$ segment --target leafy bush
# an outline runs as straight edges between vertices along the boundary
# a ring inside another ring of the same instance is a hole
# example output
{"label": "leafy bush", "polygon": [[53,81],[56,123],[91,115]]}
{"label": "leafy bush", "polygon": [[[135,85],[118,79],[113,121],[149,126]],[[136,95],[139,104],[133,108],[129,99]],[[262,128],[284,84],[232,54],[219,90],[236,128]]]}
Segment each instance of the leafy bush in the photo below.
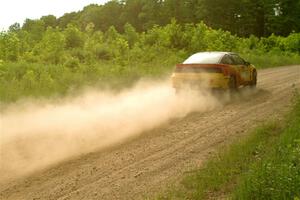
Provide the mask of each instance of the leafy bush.
{"label": "leafy bush", "polygon": [[109,46],[107,45],[100,44],[96,44],[95,47],[95,52],[94,52],[97,59],[102,60],[109,60],[113,58],[113,52]]}
{"label": "leafy bush", "polygon": [[73,70],[75,70],[79,68],[80,66],[79,59],[77,58],[71,57],[64,63],[64,67],[69,68]]}
{"label": "leafy bush", "polygon": [[294,33],[290,34],[287,38],[284,38],[284,43],[285,49],[292,52],[296,52],[300,53],[300,33]]}
{"label": "leafy bush", "polygon": [[77,28],[73,25],[69,24],[65,30],[64,33],[66,41],[66,48],[81,48],[84,44],[84,34]]}

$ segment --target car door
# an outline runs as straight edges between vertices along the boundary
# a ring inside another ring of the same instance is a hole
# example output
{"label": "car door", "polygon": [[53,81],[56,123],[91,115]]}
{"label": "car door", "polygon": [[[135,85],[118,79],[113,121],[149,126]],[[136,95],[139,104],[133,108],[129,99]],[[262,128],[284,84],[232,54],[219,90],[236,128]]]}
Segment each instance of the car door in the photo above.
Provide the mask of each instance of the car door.
{"label": "car door", "polygon": [[250,68],[242,58],[236,54],[231,54],[232,59],[233,59],[236,70],[239,72],[241,79],[243,83],[251,81],[251,72]]}

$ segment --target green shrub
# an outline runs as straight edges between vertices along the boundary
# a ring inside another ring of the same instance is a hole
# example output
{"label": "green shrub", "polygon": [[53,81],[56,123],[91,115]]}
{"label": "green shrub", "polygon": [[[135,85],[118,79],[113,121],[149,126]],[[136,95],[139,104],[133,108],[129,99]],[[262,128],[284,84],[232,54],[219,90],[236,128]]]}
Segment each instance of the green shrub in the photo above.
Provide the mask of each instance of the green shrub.
{"label": "green shrub", "polygon": [[292,52],[296,52],[300,53],[300,33],[293,33],[288,36],[288,37],[284,39],[284,43],[285,49]]}
{"label": "green shrub", "polygon": [[73,70],[75,70],[79,68],[80,67],[80,63],[78,58],[71,57],[64,63],[64,67],[69,68]]}
{"label": "green shrub", "polygon": [[66,42],[66,47],[69,48],[79,48],[83,47],[84,43],[84,36],[83,32],[81,32],[78,28],[71,24],[70,23],[64,31],[65,38]]}
{"label": "green shrub", "polygon": [[109,60],[113,58],[113,53],[112,49],[107,46],[108,45],[102,44],[96,44],[95,47],[95,55],[97,59],[102,60]]}

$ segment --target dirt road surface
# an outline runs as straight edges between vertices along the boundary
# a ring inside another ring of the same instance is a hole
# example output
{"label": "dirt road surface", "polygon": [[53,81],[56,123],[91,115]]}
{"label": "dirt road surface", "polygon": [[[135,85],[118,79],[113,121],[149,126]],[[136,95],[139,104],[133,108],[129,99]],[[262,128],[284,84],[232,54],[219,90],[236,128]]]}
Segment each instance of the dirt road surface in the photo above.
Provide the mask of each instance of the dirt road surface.
{"label": "dirt road surface", "polygon": [[267,119],[274,118],[280,118],[289,108],[290,100],[295,89],[300,87],[300,66],[290,66],[261,70],[259,71],[258,88],[254,91],[243,91],[223,107],[204,113],[193,113],[182,119],[173,120],[164,125],[121,144],[93,153],[87,154],[36,173],[24,178],[3,183],[0,186],[0,199],[85,199],[144,199],[160,191],[170,183],[180,179],[184,172],[199,166],[206,160],[209,155],[222,145],[228,143],[234,139],[244,136],[248,130]]}

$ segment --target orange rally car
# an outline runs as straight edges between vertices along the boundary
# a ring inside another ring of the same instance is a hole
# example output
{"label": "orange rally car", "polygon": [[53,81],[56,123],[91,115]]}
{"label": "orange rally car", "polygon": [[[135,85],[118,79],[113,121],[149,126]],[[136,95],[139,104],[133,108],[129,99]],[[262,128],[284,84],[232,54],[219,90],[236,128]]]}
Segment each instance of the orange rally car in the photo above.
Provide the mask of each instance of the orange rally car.
{"label": "orange rally car", "polygon": [[248,62],[241,58],[238,54],[230,52],[201,52],[193,55],[183,62],[183,64],[178,64],[175,69],[171,79],[172,79],[173,86],[176,90],[180,90],[188,85],[188,87],[203,87],[223,89],[231,89],[235,90],[241,86],[245,86],[248,85],[252,87],[255,87],[257,83],[257,71],[255,67]]}

